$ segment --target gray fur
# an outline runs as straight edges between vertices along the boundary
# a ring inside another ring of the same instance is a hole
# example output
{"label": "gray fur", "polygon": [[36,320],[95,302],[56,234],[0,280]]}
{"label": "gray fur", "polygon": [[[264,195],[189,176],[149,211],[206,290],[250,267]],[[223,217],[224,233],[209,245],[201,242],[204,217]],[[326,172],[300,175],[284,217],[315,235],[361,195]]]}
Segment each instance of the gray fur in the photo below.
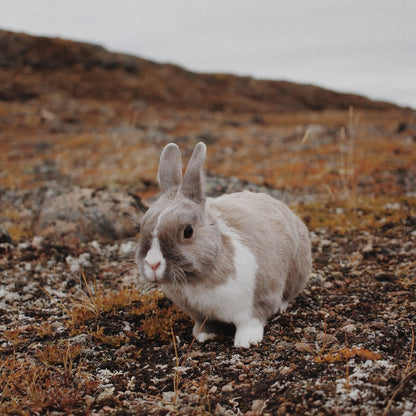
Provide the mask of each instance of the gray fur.
{"label": "gray fur", "polygon": [[[211,335],[201,325],[205,318],[236,324],[237,329],[235,345],[246,347],[261,340],[262,327],[273,314],[284,309],[296,296],[305,284],[310,274],[312,261],[307,228],[299,218],[283,203],[269,196],[246,191],[214,198],[205,198],[203,187],[203,165],[206,154],[206,146],[200,142],[195,148],[182,181],[179,148],[173,144],[166,146],[161,155],[159,177],[162,193],[157,202],[150,208],[142,219],[140,240],[136,258],[141,275],[146,277],[146,258],[153,241],[157,239],[160,249],[159,253],[166,265],[157,281],[166,294],[195,320],[194,334],[200,340],[210,339]],[[193,233],[191,238],[184,238],[184,228],[192,225]],[[240,263],[246,261],[247,265],[242,268]]]}
{"label": "gray fur", "polygon": [[[218,198],[210,199],[207,208],[210,212],[217,211],[227,224],[237,231],[243,241],[255,255],[259,264],[259,268],[256,278],[255,301],[254,309],[256,317],[265,323],[271,315],[285,308],[285,304],[293,300],[305,284],[310,274],[312,263],[308,230],[301,220],[283,203],[265,194],[259,194],[245,191],[238,193],[224,195]],[[276,310],[276,298],[282,306]]]}
{"label": "gray fur", "polygon": [[182,190],[184,196],[198,203],[203,202],[205,199],[203,188],[203,166],[206,155],[206,147],[204,143],[200,142],[195,147],[185,172],[183,181]]}
{"label": "gray fur", "polygon": [[182,168],[181,157],[179,148],[176,144],[171,143],[163,149],[160,159],[159,169],[158,173],[158,177],[162,192],[165,192],[174,187],[181,185],[182,179]]}

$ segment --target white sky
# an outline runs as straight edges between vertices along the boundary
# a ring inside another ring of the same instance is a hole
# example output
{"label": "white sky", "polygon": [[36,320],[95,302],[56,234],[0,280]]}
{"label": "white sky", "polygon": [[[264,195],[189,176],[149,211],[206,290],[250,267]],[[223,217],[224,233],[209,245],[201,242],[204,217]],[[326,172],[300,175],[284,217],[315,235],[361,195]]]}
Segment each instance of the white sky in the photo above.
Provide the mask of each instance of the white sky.
{"label": "white sky", "polygon": [[383,99],[416,108],[416,0],[164,0],[0,0],[0,28],[40,35],[55,36],[100,44],[113,51],[124,52],[161,62],[171,62],[199,72],[226,72],[263,78],[315,84],[340,91],[355,92],[377,99]]}

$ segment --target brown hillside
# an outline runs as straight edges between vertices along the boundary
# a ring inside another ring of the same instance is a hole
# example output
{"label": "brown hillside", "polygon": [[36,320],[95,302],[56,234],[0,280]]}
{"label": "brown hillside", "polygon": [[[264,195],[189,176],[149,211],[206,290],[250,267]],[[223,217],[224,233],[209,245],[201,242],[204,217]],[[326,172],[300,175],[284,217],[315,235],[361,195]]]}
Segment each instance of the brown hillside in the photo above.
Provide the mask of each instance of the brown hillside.
{"label": "brown hillside", "polygon": [[180,108],[194,108],[235,112],[260,112],[338,109],[346,109],[350,106],[363,109],[384,110],[395,108],[393,104],[372,101],[362,96],[339,93],[310,85],[303,85],[282,81],[268,81],[225,74],[197,74],[170,64],[159,64],[136,57],[109,52],[100,46],[60,39],[33,36],[0,30],[0,100],[23,100],[60,93],[75,98],[91,98],[111,100],[135,100],[140,99],[151,104],[166,104]]}

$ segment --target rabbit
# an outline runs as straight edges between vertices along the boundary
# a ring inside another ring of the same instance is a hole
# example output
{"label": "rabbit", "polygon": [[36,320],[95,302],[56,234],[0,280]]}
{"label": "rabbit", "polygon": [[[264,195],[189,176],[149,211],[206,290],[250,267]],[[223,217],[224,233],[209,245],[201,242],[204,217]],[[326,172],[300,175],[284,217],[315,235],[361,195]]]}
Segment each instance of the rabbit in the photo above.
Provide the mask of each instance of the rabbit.
{"label": "rabbit", "polygon": [[310,242],[307,227],[285,204],[265,194],[246,191],[223,195],[216,198],[206,197],[204,193],[203,165],[206,157],[206,145],[201,142],[195,146],[183,178],[180,149],[176,144],[170,143],[162,150],[158,173],[161,195],[142,218],[136,260],[140,275],[152,283],[159,285],[162,291],[194,320],[193,334],[200,343],[216,337],[216,322],[235,324],[234,346],[245,348],[258,344],[263,338],[264,327],[270,317],[286,309],[289,302],[295,298],[308,280],[312,265]]}

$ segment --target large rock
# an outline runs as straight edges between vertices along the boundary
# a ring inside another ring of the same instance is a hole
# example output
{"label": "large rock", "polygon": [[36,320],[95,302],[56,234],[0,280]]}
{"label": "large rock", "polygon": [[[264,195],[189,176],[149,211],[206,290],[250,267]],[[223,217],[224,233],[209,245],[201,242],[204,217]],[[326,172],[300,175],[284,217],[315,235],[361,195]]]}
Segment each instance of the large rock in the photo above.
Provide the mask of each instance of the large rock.
{"label": "large rock", "polygon": [[136,235],[139,230],[139,224],[145,208],[138,197],[124,191],[98,190],[83,188],[72,188],[64,193],[58,195],[54,192],[47,193],[39,213],[35,226],[35,233],[41,235],[50,240],[61,243],[70,244],[77,242],[85,242],[93,240],[100,240],[111,241],[128,238]]}

